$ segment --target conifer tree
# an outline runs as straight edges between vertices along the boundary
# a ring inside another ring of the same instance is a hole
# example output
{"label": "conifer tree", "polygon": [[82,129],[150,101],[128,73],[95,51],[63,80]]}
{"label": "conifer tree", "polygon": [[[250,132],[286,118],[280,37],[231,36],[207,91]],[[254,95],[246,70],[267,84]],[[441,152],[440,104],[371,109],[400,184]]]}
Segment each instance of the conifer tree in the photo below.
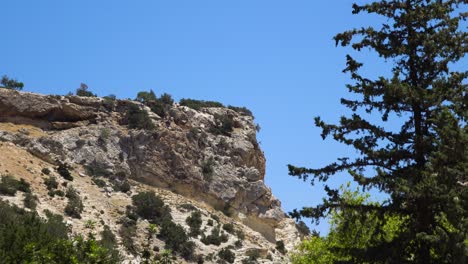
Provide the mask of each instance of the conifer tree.
{"label": "conifer tree", "polygon": [[[343,157],[322,168],[308,168],[289,165],[289,174],[307,180],[327,182],[330,177],[342,172],[348,172],[357,184],[368,190],[373,188],[388,194],[390,199],[380,204],[349,204],[336,190],[325,184],[327,196],[323,203],[315,207],[305,207],[290,214],[295,218],[310,217],[315,221],[327,215],[332,209],[341,208],[353,209],[364,214],[368,212],[376,213],[383,227],[389,215],[406,218],[398,235],[389,241],[382,238],[382,228],[375,228],[370,247],[363,249],[349,247],[345,249],[355,263],[467,263],[468,259],[468,167],[468,129],[467,125],[468,105],[468,91],[466,67],[456,72],[454,65],[464,57],[468,50],[468,34],[465,20],[467,16],[467,0],[385,0],[353,5],[353,14],[365,13],[383,16],[386,22],[378,27],[368,27],[346,31],[335,36],[336,45],[349,46],[355,51],[372,50],[382,59],[393,64],[390,76],[383,76],[373,79],[360,75],[360,69],[364,64],[350,55],[346,56],[346,67],[343,72],[351,74],[352,83],[347,85],[349,92],[354,93],[353,99],[341,99],[341,103],[353,111],[351,116],[341,118],[339,124],[328,124],[318,117],[314,121],[322,130],[322,138],[330,136],[335,140],[356,149],[359,154],[357,158]],[[371,121],[370,115],[382,117],[380,122]]]}

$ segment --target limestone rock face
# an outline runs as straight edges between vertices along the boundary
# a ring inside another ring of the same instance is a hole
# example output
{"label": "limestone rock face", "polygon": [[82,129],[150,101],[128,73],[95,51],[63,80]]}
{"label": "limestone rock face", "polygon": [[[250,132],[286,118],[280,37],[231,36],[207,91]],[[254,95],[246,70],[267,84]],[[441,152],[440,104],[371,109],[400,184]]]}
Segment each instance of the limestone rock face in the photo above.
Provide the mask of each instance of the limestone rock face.
{"label": "limestone rock face", "polygon": [[[244,115],[227,108],[204,108],[197,110],[175,104],[171,106],[166,117],[161,117],[151,112],[149,108],[137,102],[126,100],[117,100],[110,102],[100,98],[89,98],[73,96],[48,96],[0,89],[0,122],[31,125],[45,130],[43,135],[35,137],[0,130],[0,141],[9,141],[21,146],[40,159],[53,163],[58,161],[76,164],[100,174],[127,177],[142,183],[166,189],[191,199],[206,203],[214,208],[222,211],[262,234],[268,240],[273,243],[280,237],[295,241],[298,237],[288,231],[295,230],[293,222],[282,212],[280,202],[272,195],[271,191],[263,182],[265,171],[265,157],[257,142],[255,125],[252,116]],[[126,113],[130,105],[135,105],[147,112],[155,126],[153,130],[143,130],[129,129],[126,123]],[[234,129],[230,135],[214,134],[212,128],[218,125],[218,116],[228,116],[233,122]]]}

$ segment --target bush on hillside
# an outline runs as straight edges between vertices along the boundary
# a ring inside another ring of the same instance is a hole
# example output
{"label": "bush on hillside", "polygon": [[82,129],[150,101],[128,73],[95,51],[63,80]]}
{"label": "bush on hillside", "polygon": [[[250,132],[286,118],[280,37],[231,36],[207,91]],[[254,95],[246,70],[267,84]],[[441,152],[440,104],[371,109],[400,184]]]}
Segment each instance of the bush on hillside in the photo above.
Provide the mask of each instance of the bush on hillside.
{"label": "bush on hillside", "polygon": [[167,219],[162,222],[160,233],[157,235],[160,239],[164,240],[165,244],[165,248],[179,253],[186,259],[191,259],[193,256],[195,244],[189,240],[188,236],[185,232],[184,228],[180,225],[176,224],[169,219]]}
{"label": "bush on hillside", "polygon": [[2,76],[2,77],[0,82],[3,89],[4,88],[14,90],[18,90],[18,91],[23,89],[24,85],[22,82],[19,82],[15,79],[11,79],[6,75]]}
{"label": "bush on hillside", "polygon": [[127,112],[127,119],[129,128],[134,129],[143,129],[150,130],[155,128],[155,127],[147,112],[144,110],[139,108],[137,105],[131,104],[128,109]]}
{"label": "bush on hillside", "polygon": [[197,237],[201,232],[200,228],[201,228],[203,222],[202,220],[200,211],[197,210],[197,211],[192,212],[191,215],[186,218],[186,222],[188,225],[190,229],[190,236],[195,237]]}
{"label": "bush on hillside", "polygon": [[224,248],[220,250],[218,254],[219,258],[229,263],[234,263],[235,259],[235,255],[233,251],[232,253],[232,250],[228,248]]}
{"label": "bush on hillside", "polygon": [[86,240],[80,237],[72,239],[68,238],[69,229],[63,221],[63,217],[58,215],[53,215],[49,211],[45,211],[47,218],[41,218],[35,211],[29,212],[14,206],[8,204],[0,200],[0,257],[1,263],[96,263],[109,264],[117,263],[121,260],[110,254],[108,250],[99,246],[93,238]]}
{"label": "bush on hillside", "polygon": [[77,96],[88,97],[96,97],[97,95],[92,93],[92,92],[88,90],[88,86],[86,84],[82,83],[81,83],[79,88],[76,89],[76,94]]}
{"label": "bush on hillside", "polygon": [[13,176],[9,175],[2,175],[0,179],[0,195],[5,195],[12,196],[16,195],[16,191],[21,191],[27,193],[31,192],[30,188],[30,184],[25,181],[24,179],[16,180]]}
{"label": "bush on hillside", "polygon": [[190,99],[181,99],[179,103],[182,106],[186,106],[195,110],[200,110],[201,108],[216,107],[223,107],[225,106],[221,103],[213,101],[209,101]]}
{"label": "bush on hillside", "polygon": [[161,198],[154,193],[155,192],[149,191],[151,192],[141,192],[136,195],[132,196],[132,205],[133,203],[135,213],[139,216],[149,221],[150,223],[159,224],[163,223],[167,219],[172,219],[170,212],[170,208],[166,205]]}
{"label": "bush on hillside", "polygon": [[59,163],[59,166],[57,168],[57,172],[65,179],[69,181],[73,181],[73,177],[70,172],[69,170],[70,168],[67,164],[63,163]]}
{"label": "bush on hillside", "polygon": [[80,219],[83,208],[84,207],[80,197],[77,191],[71,186],[67,188],[66,197],[68,198],[68,202],[65,208],[65,213],[69,216],[71,217]]}

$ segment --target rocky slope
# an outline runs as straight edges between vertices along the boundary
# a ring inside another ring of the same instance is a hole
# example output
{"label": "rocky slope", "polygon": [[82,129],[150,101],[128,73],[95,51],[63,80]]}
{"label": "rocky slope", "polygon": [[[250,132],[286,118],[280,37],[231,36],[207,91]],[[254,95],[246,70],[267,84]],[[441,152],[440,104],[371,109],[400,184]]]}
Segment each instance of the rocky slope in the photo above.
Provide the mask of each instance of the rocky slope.
{"label": "rocky slope", "polygon": [[[84,199],[84,211],[81,219],[67,218],[74,231],[86,233],[86,224],[90,220],[96,223],[96,230],[102,229],[104,224],[109,225],[118,236],[119,221],[125,213],[125,209],[132,201],[131,196],[143,190],[155,191],[170,206],[174,221],[188,228],[185,220],[191,211],[185,204],[191,204],[202,213],[204,232],[209,233],[213,227],[207,225],[208,219],[219,218],[220,224],[231,223],[246,235],[243,245],[235,247],[236,261],[240,263],[244,257],[254,250],[259,257],[258,262],[271,263],[287,263],[287,257],[275,249],[277,241],[282,241],[289,250],[297,243],[299,235],[292,220],[286,217],[277,200],[263,181],[265,170],[265,158],[256,140],[256,129],[252,116],[239,113],[227,108],[213,107],[196,110],[176,104],[170,105],[165,116],[161,117],[151,111],[147,106],[135,101],[72,96],[50,96],[0,89],[0,152],[0,174],[7,174],[30,181],[33,190],[39,197],[38,211],[48,210],[62,214],[66,203],[66,198],[48,195],[44,180],[47,176],[42,173],[45,167],[63,183],[67,181],[59,176],[56,169],[59,164],[68,164],[74,179],[71,183]],[[155,128],[149,129],[129,129],[129,111],[133,106],[148,114]],[[237,236],[228,234],[230,239],[221,246],[205,245],[197,237],[192,238],[196,244],[197,252],[204,255],[216,254],[221,247],[234,245]],[[233,130],[229,133],[215,133],[222,118],[227,118],[232,122]],[[148,222],[139,220],[137,240],[143,243]],[[115,191],[112,187],[123,182],[129,182],[131,187],[127,193]],[[20,205],[20,193],[18,197],[0,197]],[[126,261],[139,262],[139,258],[126,253]],[[217,263],[215,258],[205,258],[205,263]],[[163,241],[155,241],[155,246],[164,247]],[[96,184],[96,178],[102,180],[99,188]]]}

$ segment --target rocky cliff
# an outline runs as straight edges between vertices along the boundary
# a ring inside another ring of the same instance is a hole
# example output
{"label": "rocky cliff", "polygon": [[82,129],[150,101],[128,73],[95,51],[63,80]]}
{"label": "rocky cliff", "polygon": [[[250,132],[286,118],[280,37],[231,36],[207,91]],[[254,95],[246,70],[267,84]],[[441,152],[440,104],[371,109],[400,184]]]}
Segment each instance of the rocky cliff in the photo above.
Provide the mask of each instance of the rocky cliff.
{"label": "rocky cliff", "polygon": [[[61,213],[64,205],[60,198],[48,196],[43,182],[44,174],[40,172],[46,167],[58,175],[56,169],[59,164],[67,164],[75,178],[73,184],[82,196],[86,196],[83,220],[69,219],[75,230],[82,230],[86,219],[100,220],[117,230],[120,216],[131,201],[131,196],[140,190],[154,190],[171,206],[174,220],[184,226],[188,211],[179,208],[183,204],[191,204],[202,212],[206,221],[213,213],[222,221],[235,224],[247,234],[247,242],[236,250],[236,261],[240,262],[247,251],[255,249],[262,253],[260,258],[266,263],[287,263],[287,257],[275,249],[277,241],[284,242],[286,249],[291,249],[299,238],[293,221],[287,217],[281,209],[279,202],[264,183],[265,167],[265,158],[256,140],[256,128],[252,116],[222,107],[209,107],[196,110],[176,104],[169,105],[164,116],[157,115],[146,106],[136,101],[74,96],[50,96],[0,89],[0,137],[2,153],[0,160],[0,174],[7,173],[30,180],[39,195],[39,211],[46,209]],[[129,129],[129,109],[137,109],[149,117],[152,129]],[[112,186],[123,182],[131,182],[129,192],[115,192]],[[216,252],[217,248],[198,242],[197,247],[199,252],[209,253]],[[232,126],[232,131],[225,133],[217,133],[226,117]],[[127,261],[140,261],[128,253]],[[101,179],[100,187],[95,184],[97,178]],[[204,229],[209,233],[209,226]]]}

